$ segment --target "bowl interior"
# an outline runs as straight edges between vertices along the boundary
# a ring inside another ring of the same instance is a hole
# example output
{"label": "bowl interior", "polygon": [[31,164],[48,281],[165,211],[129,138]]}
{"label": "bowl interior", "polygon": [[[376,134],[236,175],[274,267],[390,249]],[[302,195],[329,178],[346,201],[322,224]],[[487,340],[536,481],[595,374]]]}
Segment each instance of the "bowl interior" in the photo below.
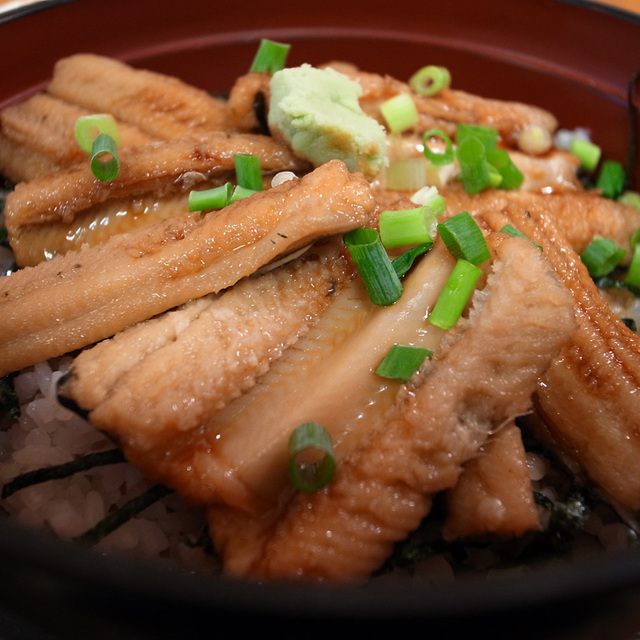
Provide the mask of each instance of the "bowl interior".
{"label": "bowl interior", "polygon": [[[0,108],[45,86],[57,58],[83,51],[112,55],[136,65],[168,73],[213,92],[228,92],[235,78],[247,70],[261,36],[292,43],[289,63],[348,60],[367,70],[388,73],[403,80],[426,63],[445,64],[451,71],[455,87],[490,97],[526,101],[554,111],[564,127],[588,126],[607,157],[624,162],[637,156],[632,137],[638,124],[634,74],[640,69],[640,21],[627,14],[579,2],[510,0],[488,4],[465,0],[378,6],[359,0],[348,4],[332,0],[300,9],[300,5],[290,0],[268,7],[253,0],[242,3],[204,3],[200,0],[126,1],[75,0],[39,3],[30,9],[5,15],[0,21],[0,60],[4,60]],[[373,621],[377,629],[382,621],[429,620],[431,624],[451,624],[453,620],[483,620],[508,611],[529,612],[533,629],[541,607],[554,607],[554,619],[562,626],[585,620],[584,607],[575,612],[569,602],[596,597],[598,613],[615,595],[615,606],[622,607],[619,592],[627,596],[640,586],[640,559],[637,554],[597,559],[573,570],[546,568],[501,584],[472,581],[443,589],[421,584],[380,584],[370,588],[317,588],[249,584],[208,578],[113,557],[106,558],[0,521],[0,557],[9,580],[0,589],[3,599],[25,613],[36,615],[35,599],[49,602],[39,614],[75,638],[74,629],[66,627],[71,599],[77,622],[85,617],[98,637],[108,637],[114,624],[123,637],[146,637],[138,622],[147,622],[153,610],[155,635],[174,613],[191,619],[248,620],[253,616],[280,623],[284,618]],[[635,181],[640,184],[639,168],[634,164]],[[564,615],[556,615],[561,602]]]}

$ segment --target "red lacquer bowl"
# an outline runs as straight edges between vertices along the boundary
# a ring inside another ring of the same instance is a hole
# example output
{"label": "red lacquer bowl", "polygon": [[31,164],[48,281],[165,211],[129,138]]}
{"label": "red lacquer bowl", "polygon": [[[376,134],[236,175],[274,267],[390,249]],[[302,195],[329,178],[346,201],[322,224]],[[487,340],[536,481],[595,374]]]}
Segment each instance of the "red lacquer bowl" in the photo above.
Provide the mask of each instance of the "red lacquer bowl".
{"label": "red lacquer bowl", "polygon": [[[638,121],[634,112],[630,118],[629,96],[637,109],[633,77],[640,69],[640,20],[628,14],[585,2],[550,0],[459,0],[392,3],[328,0],[315,4],[286,0],[271,4],[248,0],[237,3],[196,0],[76,0],[43,2],[0,16],[0,108],[45,86],[57,58],[83,51],[115,56],[137,65],[172,74],[212,92],[227,92],[236,76],[244,73],[261,37],[293,43],[289,64],[347,59],[366,69],[406,78],[426,62],[447,65],[457,87],[486,96],[531,102],[556,113],[565,127],[588,126],[606,156],[624,162],[636,153],[628,140]],[[287,636],[325,637],[335,633],[419,635],[455,638],[483,632],[494,638],[631,638],[640,625],[640,553],[602,557],[571,567],[539,569],[504,581],[469,580],[444,588],[382,582],[362,589],[248,584],[102,556],[1,520],[0,533],[0,636],[4,638],[187,638],[199,629],[213,638],[229,630],[244,633],[272,631]],[[640,186],[639,168],[633,173]]]}

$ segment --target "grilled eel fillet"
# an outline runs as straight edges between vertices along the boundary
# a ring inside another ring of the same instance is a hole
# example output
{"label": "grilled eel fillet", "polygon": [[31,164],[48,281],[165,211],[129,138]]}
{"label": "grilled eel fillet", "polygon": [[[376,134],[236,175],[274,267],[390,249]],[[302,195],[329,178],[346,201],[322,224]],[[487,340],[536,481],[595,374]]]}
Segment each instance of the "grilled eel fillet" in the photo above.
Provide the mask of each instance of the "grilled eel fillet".
{"label": "grilled eel fillet", "polygon": [[[519,136],[530,127],[537,126],[547,133],[550,139],[558,124],[554,115],[543,109],[523,103],[489,99],[458,90],[446,89],[436,95],[428,97],[419,96],[406,83],[391,77],[363,71],[353,64],[341,61],[334,61],[324,65],[342,73],[359,84],[363,90],[359,102],[364,112],[385,124],[379,108],[381,103],[401,93],[411,94],[419,114],[419,122],[414,129],[421,134],[433,128],[441,129],[450,136],[454,136],[458,123],[474,123],[494,128],[499,132],[503,145],[516,149]],[[264,125],[259,121],[254,108],[256,96],[261,96],[267,106],[270,98],[269,85],[270,77],[266,74],[249,73],[238,78],[231,90],[229,101],[229,117],[235,128],[244,131],[262,131]]]}
{"label": "grilled eel fillet", "polygon": [[584,265],[559,231],[554,218],[546,208],[532,203],[525,211],[511,204],[500,211],[485,211],[477,214],[477,219],[495,230],[508,222],[542,246],[544,253],[555,269],[560,280],[573,297],[578,328],[537,384],[534,407],[542,420],[538,424],[540,434],[549,444],[551,449],[575,471],[583,474],[598,486],[612,502],[628,513],[637,512],[640,507],[640,425],[638,419],[640,411],[640,337],[618,320],[598,290]]}
{"label": "grilled eel fillet", "polygon": [[120,172],[114,180],[106,182],[95,179],[88,162],[77,164],[71,168],[18,184],[6,199],[5,221],[10,241],[19,266],[30,265],[39,232],[47,234],[46,224],[63,224],[61,234],[64,238],[70,225],[82,216],[90,214],[91,209],[113,202],[120,203],[126,198],[174,196],[183,193],[186,201],[187,191],[216,177],[228,175],[234,170],[234,157],[236,153],[260,156],[262,170],[266,173],[283,170],[299,170],[308,166],[286,147],[263,135],[215,133],[196,142],[187,138],[156,142],[141,146],[124,148],[120,154]]}
{"label": "grilled eel fillet", "polygon": [[284,494],[259,516],[234,508],[215,505],[206,510],[212,539],[228,574],[258,578],[318,581],[364,581],[389,555],[394,544],[416,529],[430,509],[432,495],[455,485],[465,462],[475,455],[490,434],[531,408],[531,396],[538,380],[575,329],[571,296],[560,284],[541,252],[526,240],[499,234],[488,237],[493,253],[492,269],[484,289],[475,293],[468,320],[462,320],[441,345],[436,357],[420,370],[409,383],[400,390],[392,410],[370,421],[367,433],[338,459],[335,477],[324,489],[313,493]]}
{"label": "grilled eel fillet", "polygon": [[[76,357],[58,391],[63,401],[70,401],[85,412],[94,426],[110,434],[132,459],[143,460],[150,448],[171,450],[171,440],[186,432],[199,428],[208,417],[248,390],[288,348],[300,339],[354,277],[355,271],[340,237],[331,237],[317,244],[299,257],[281,266],[245,279],[220,294],[205,296],[147,321],[138,323],[84,351]],[[162,475],[157,469],[149,469],[150,477]]]}
{"label": "grilled eel fillet", "polygon": [[109,113],[119,120],[134,126],[151,137],[158,139],[168,139],[186,136],[191,137],[228,129],[226,101],[217,98],[174,77],[134,67],[113,58],[92,54],[77,54],[59,60],[55,65],[52,78],[47,88],[50,95],[93,111]]}
{"label": "grilled eel fillet", "polygon": [[[361,175],[350,174],[342,162],[332,161],[300,179],[295,179],[235,203],[218,212],[182,214],[143,229],[111,238],[101,245],[70,252],[34,267],[28,267],[0,279],[0,322],[4,328],[0,343],[0,375],[85,346],[112,335],[130,325],[196,298],[229,287],[271,261],[322,237],[345,232],[366,224],[376,206],[369,185]],[[332,187],[328,194],[326,184]]]}
{"label": "grilled eel fillet", "polygon": [[[70,166],[87,159],[87,154],[81,149],[76,140],[74,130],[77,119],[94,113],[77,105],[68,103],[45,93],[39,93],[17,104],[11,105],[0,112],[0,173],[7,179],[15,183],[35,178]],[[119,121],[118,127],[121,138],[119,144],[120,148],[147,144],[154,139],[131,126]]]}

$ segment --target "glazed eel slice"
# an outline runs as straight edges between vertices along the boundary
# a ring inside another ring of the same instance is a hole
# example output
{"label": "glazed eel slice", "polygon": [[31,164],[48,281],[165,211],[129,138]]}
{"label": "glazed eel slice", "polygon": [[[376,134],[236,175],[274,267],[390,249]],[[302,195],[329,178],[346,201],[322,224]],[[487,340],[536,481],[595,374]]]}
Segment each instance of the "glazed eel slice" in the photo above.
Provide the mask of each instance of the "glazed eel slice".
{"label": "glazed eel slice", "polygon": [[[143,447],[152,440],[144,434],[130,434],[130,440],[137,445],[125,448],[125,455],[149,476],[176,489],[192,503],[204,505],[220,502],[257,514],[272,505],[291,485],[287,476],[288,441],[292,431],[306,420],[319,420],[330,433],[337,453],[359,439],[376,414],[385,412],[394,401],[400,382],[372,374],[394,342],[435,348],[441,337],[442,330],[424,323],[425,310],[433,305],[452,268],[452,256],[440,242],[404,281],[404,293],[400,300],[387,308],[373,305],[360,278],[353,278],[338,290],[307,333],[285,351],[252,388],[217,411],[212,411],[193,429],[181,433],[176,429],[172,440],[161,439],[152,447]],[[104,430],[119,429],[115,420],[100,423]]]}
{"label": "glazed eel slice", "polygon": [[[308,165],[295,156],[290,149],[264,135],[214,133],[196,142],[187,138],[156,142],[145,145],[123,148],[120,154],[120,172],[114,180],[107,182],[99,181],[91,172],[88,160],[67,169],[16,185],[16,189],[8,195],[5,208],[5,221],[10,241],[19,266],[25,266],[34,251],[33,246],[39,244],[38,235],[46,224],[59,224],[62,237],[83,216],[91,216],[91,209],[114,202],[120,207],[124,199],[183,195],[186,201],[188,191],[201,185],[210,186],[209,181],[220,176],[228,178],[235,168],[234,158],[236,154],[258,155],[263,173],[285,170],[298,171],[306,169]],[[85,224],[91,225],[91,218]]]}
{"label": "glazed eel slice", "polygon": [[478,194],[470,195],[458,186],[451,186],[441,192],[447,203],[447,215],[453,215],[462,210],[466,210],[474,216],[504,210],[546,210],[552,220],[555,235],[561,235],[578,255],[582,253],[595,236],[604,236],[612,239],[627,251],[623,262],[628,263],[631,257],[630,244],[631,235],[640,225],[640,210],[634,206],[603,197],[596,191],[579,191],[556,193],[539,193],[514,190],[487,190]]}
{"label": "glazed eel slice", "polygon": [[0,343],[0,375],[88,345],[110,336],[136,322],[146,319],[198,297],[223,290],[267,264],[318,239],[366,225],[376,206],[369,185],[361,175],[349,173],[343,163],[334,160],[300,179],[293,179],[204,216],[198,212],[179,215],[146,228],[111,238],[103,244],[58,256],[48,262],[26,268],[0,279],[0,322],[4,328]]}
{"label": "glazed eel slice", "polygon": [[[149,449],[171,450],[173,440],[203,424],[211,415],[251,388],[281,355],[304,335],[353,278],[355,272],[341,239],[335,236],[318,243],[299,257],[281,266],[245,279],[218,295],[211,295],[191,301],[179,308],[133,326],[83,352],[75,358],[59,390],[59,395],[84,410],[93,426],[110,434],[132,459],[147,461]],[[160,476],[158,469],[149,469],[151,475]]]}
{"label": "glazed eel slice", "polygon": [[207,511],[211,537],[228,574],[255,578],[338,582],[365,581],[390,553],[394,544],[415,530],[429,511],[433,495],[456,484],[464,463],[476,454],[490,434],[531,409],[531,400],[537,381],[575,329],[571,296],[560,284],[541,252],[526,240],[498,234],[489,238],[494,260],[484,288],[475,293],[468,319],[463,319],[445,339],[436,355],[397,394],[396,402],[390,410],[371,421],[368,432],[338,460],[335,478],[323,489],[312,494],[299,492],[275,502],[259,516],[228,507],[212,505]]}
{"label": "glazed eel slice", "polygon": [[[87,155],[77,143],[74,132],[75,124],[78,118],[90,115],[92,111],[56,98],[46,93],[39,93],[21,102],[7,107],[0,114],[0,173],[7,179],[15,183],[32,179],[51,172],[65,168],[86,159]],[[154,139],[132,126],[119,122],[118,127],[121,138],[119,148],[147,144]]]}
{"label": "glazed eel slice", "polygon": [[638,421],[640,410],[640,337],[617,318],[601,295],[576,252],[571,249],[549,211],[541,206],[529,206],[526,211],[510,205],[501,211],[485,211],[477,217],[496,230],[508,221],[540,245],[564,286],[573,297],[578,328],[537,384],[534,405],[541,420],[536,422],[540,434],[563,461],[597,485],[609,500],[633,517],[640,508],[640,429]]}
{"label": "glazed eel slice", "polygon": [[61,59],[55,64],[52,78],[46,90],[51,95],[98,113],[109,113],[119,120],[134,126],[153,138],[166,139],[188,136],[193,137],[227,129],[227,110],[225,101],[212,96],[203,90],[190,85],[177,78],[145,69],[139,69],[119,60],[101,55],[81,53]]}

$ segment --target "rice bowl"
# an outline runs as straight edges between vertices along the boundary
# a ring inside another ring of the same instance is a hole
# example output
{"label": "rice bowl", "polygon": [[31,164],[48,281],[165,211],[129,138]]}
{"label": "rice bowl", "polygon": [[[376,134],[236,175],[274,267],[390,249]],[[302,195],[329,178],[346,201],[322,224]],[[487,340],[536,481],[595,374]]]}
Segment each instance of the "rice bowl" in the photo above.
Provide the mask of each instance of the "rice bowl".
{"label": "rice bowl", "polygon": [[[86,588],[98,605],[107,594],[120,602],[107,610],[115,625],[132,623],[123,603],[130,596],[142,612],[157,601],[190,617],[250,615],[276,623],[293,609],[301,620],[326,616],[378,623],[421,619],[445,630],[456,616],[480,619],[515,608],[520,611],[594,596],[606,610],[608,590],[621,588],[627,603],[626,587],[637,588],[637,552],[628,553],[623,539],[621,557],[591,559],[576,573],[567,568],[547,568],[542,574],[543,590],[536,572],[502,584],[452,584],[446,565],[436,589],[431,586],[378,582],[363,590],[300,590],[283,585],[252,585],[210,577],[217,569],[215,561],[195,545],[203,522],[174,495],[148,509],[144,521],[129,524],[102,541],[96,554],[60,542],[41,538],[29,530],[17,536],[15,522],[2,522],[3,557],[13,579],[24,582],[24,589],[7,588],[6,599],[24,613],[31,613],[32,605],[20,596],[29,590],[42,591],[41,572],[78,598]],[[560,91],[536,92],[545,83],[557,89],[571,85],[577,98],[591,95],[590,109],[610,111],[606,124],[594,119],[594,137],[599,133],[609,156],[618,156],[626,150],[626,109],[623,101],[629,67],[588,79],[588,62],[582,68],[570,57],[562,64],[544,58],[533,42],[532,51],[516,50],[511,60],[492,60],[498,53],[480,34],[461,43],[458,37],[448,40],[441,33],[431,38],[414,34],[413,30],[381,32],[375,23],[365,27],[333,25],[337,18],[327,14],[317,32],[295,22],[291,29],[266,24],[269,35],[292,40],[298,56],[318,62],[354,51],[353,37],[360,43],[359,54],[366,60],[364,45],[379,51],[378,39],[398,49],[398,76],[414,64],[404,59],[446,53],[459,47],[452,60],[466,89],[475,83],[466,63],[471,58],[492,69],[497,63],[510,79],[523,75],[523,86],[489,77],[482,91],[531,96],[531,89],[559,115],[577,125],[590,117],[581,113],[582,104],[570,105],[563,113],[564,99]],[[165,37],[176,25],[160,29],[155,21],[166,20],[146,15],[146,4],[138,3],[134,11],[145,15],[148,23],[133,45],[125,37],[92,42],[92,48],[185,77],[198,77],[202,71],[195,62],[220,51],[235,63],[212,83],[209,73],[200,77],[210,90],[224,92],[243,66],[258,37],[252,29],[214,36],[199,26],[202,9],[194,5],[192,14],[183,14],[174,6],[166,7],[178,24],[175,37]],[[1,441],[12,438],[11,448],[20,448],[24,467],[66,461],[71,454],[106,448],[110,441],[74,415],[61,410],[52,398],[52,379],[57,375],[46,365],[37,365],[34,374],[23,375],[16,386],[23,403],[27,402],[23,431],[0,432]],[[91,472],[91,485],[84,476],[63,480],[68,501],[79,500],[70,520],[58,509],[46,515],[50,527],[65,537],[75,538],[106,512],[107,505],[149,488],[149,483],[133,468],[123,475],[117,464]],[[31,64],[25,78],[13,77],[3,97],[5,104],[47,81],[51,61],[79,48],[83,43],[52,43],[47,63]],[[42,29],[49,15],[73,16],[82,23],[96,7],[88,0],[81,0],[37,11],[0,27],[20,31],[20,20],[28,21],[30,28]],[[177,554],[188,570],[143,562],[133,576],[113,549],[123,550],[132,546],[146,556]],[[599,17],[610,32],[631,38],[640,27],[633,18],[604,10]],[[569,15],[592,21],[599,10],[552,2],[541,7],[541,12],[558,12],[556,26]],[[46,513],[51,487],[44,485],[17,495],[12,500],[22,499]],[[43,616],[68,635],[77,633],[53,604]],[[169,515],[175,536],[153,534],[149,521]],[[558,620],[558,638],[566,625],[577,624],[570,607],[561,607],[569,620]],[[46,429],[53,412],[65,429],[59,435]],[[140,624],[153,629],[158,638],[162,624],[141,615]],[[7,465],[2,468],[2,483],[14,476],[18,468]],[[607,535],[615,547],[620,530],[613,525]],[[636,620],[621,621],[620,637],[627,633]],[[102,619],[103,607],[87,616]],[[84,513],[87,519],[78,521],[78,513]],[[102,629],[103,637],[108,637],[109,627]],[[517,6],[524,17],[528,8]],[[105,590],[100,597],[91,589]]]}

